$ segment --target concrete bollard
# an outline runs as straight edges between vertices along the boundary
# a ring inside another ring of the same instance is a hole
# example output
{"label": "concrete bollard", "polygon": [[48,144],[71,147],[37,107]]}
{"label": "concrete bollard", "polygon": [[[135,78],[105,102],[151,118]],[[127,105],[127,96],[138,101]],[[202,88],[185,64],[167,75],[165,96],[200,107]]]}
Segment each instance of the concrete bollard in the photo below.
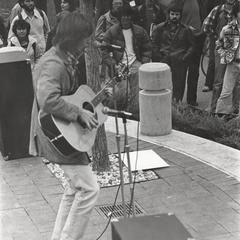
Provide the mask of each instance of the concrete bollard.
{"label": "concrete bollard", "polygon": [[172,84],[170,67],[166,64],[153,62],[144,64],[139,68],[139,85],[140,89],[144,89],[139,92],[140,122],[140,132],[145,135],[154,136],[158,136],[165,135],[170,133],[172,128],[172,108],[171,104],[172,94]]}

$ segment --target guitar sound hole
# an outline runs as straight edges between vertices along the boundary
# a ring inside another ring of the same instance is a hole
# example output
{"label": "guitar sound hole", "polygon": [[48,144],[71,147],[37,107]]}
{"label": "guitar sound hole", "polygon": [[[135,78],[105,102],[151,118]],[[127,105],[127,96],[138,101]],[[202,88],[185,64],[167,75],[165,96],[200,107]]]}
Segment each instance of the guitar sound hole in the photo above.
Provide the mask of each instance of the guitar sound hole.
{"label": "guitar sound hole", "polygon": [[88,102],[84,102],[83,105],[83,109],[90,111],[90,112],[94,113],[94,110],[92,105]]}
{"label": "guitar sound hole", "polygon": [[[87,110],[93,113],[94,113],[94,109],[92,105],[93,104],[91,104],[88,102],[84,102],[83,105],[83,109]],[[96,112],[95,114],[95,118],[98,119],[97,114]]]}

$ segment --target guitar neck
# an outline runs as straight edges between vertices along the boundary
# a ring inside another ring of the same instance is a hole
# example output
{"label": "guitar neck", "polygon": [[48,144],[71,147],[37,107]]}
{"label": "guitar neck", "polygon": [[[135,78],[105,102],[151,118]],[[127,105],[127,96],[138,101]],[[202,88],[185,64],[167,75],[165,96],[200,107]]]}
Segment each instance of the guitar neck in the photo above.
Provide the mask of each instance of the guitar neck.
{"label": "guitar neck", "polygon": [[105,87],[100,91],[96,94],[96,95],[92,100],[91,102],[94,107],[95,107],[99,104],[106,98],[105,89],[108,87],[114,86],[116,83],[116,82],[115,78],[110,79],[108,82],[107,82]]}
{"label": "guitar neck", "polygon": [[106,98],[106,95],[104,90],[108,87],[109,87],[113,86],[119,82],[119,75],[121,79],[122,78],[124,73],[125,71],[126,73],[127,65],[123,64],[122,65],[120,70],[118,70],[118,77],[114,77],[109,80],[106,84],[104,88],[93,98],[91,102],[94,107],[95,107],[100,103]]}

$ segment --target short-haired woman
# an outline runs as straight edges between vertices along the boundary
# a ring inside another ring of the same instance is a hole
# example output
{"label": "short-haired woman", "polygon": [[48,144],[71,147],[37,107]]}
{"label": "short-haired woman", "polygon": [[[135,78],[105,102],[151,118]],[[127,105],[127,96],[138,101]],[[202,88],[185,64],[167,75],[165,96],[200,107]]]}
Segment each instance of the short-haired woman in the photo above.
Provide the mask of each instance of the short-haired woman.
{"label": "short-haired woman", "polygon": [[32,65],[32,69],[33,69],[35,64],[39,58],[40,57],[38,47],[37,42],[33,37],[29,35],[30,29],[30,24],[26,21],[22,19],[19,19],[14,22],[13,29],[14,36],[9,39],[9,40],[8,46],[15,46],[22,47],[27,53],[30,59]]}

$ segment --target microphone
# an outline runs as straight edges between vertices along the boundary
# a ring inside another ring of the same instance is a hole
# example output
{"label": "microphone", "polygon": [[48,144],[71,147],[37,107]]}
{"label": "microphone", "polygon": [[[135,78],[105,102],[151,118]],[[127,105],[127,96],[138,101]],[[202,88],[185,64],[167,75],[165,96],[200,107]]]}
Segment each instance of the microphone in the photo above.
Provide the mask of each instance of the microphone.
{"label": "microphone", "polygon": [[97,47],[104,48],[106,48],[116,50],[121,50],[124,48],[118,45],[112,44],[110,44],[105,42],[101,44]]}
{"label": "microphone", "polygon": [[111,109],[107,107],[103,107],[102,112],[103,113],[110,116],[115,116],[119,117],[124,118],[132,116],[132,113],[127,112],[119,110]]}

